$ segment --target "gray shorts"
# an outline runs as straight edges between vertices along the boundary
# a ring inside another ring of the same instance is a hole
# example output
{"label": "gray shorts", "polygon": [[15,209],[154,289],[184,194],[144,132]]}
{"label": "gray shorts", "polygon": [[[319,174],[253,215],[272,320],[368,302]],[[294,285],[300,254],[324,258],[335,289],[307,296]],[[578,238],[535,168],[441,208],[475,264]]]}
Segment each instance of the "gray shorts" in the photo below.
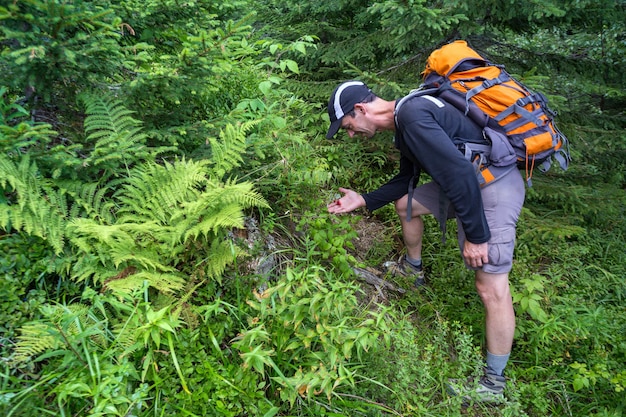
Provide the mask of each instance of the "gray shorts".
{"label": "gray shorts", "polygon": [[[525,185],[519,170],[514,169],[481,190],[486,219],[492,236],[488,242],[489,247],[488,252],[489,262],[481,267],[484,272],[496,274],[511,272],[515,240],[516,223],[519,217],[525,196]],[[415,188],[413,198],[429,210],[440,222],[456,217],[452,205],[445,214],[440,212],[440,188],[436,183],[431,182]],[[459,220],[457,219],[459,247],[462,251],[465,240],[465,234]]]}

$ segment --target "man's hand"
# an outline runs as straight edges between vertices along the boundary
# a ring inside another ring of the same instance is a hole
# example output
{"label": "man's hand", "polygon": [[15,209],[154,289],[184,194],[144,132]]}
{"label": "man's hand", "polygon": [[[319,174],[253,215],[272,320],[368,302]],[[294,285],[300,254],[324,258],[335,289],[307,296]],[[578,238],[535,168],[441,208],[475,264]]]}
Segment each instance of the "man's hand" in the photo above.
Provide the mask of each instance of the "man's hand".
{"label": "man's hand", "polygon": [[350,212],[366,205],[365,201],[362,196],[358,193],[354,191],[347,189],[343,188],[339,188],[339,191],[345,195],[327,205],[328,212],[336,214],[339,213],[345,213]]}
{"label": "man's hand", "polygon": [[467,264],[472,267],[477,268],[481,267],[488,262],[488,243],[475,244],[465,240],[463,251],[463,256]]}

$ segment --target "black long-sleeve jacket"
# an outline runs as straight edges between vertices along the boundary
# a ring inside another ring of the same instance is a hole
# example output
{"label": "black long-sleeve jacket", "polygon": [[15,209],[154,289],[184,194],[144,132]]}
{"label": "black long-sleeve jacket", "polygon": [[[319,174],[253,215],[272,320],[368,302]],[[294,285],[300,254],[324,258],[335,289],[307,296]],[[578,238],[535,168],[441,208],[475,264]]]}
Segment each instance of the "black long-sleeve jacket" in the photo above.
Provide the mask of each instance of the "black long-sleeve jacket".
{"label": "black long-sleeve jacket", "polygon": [[401,153],[400,170],[389,182],[372,192],[363,194],[368,210],[373,211],[406,195],[413,177],[416,184],[422,170],[428,173],[440,187],[453,206],[460,221],[468,241],[477,244],[487,242],[490,238],[490,231],[485,217],[480,189],[475,168],[458,149],[454,142],[463,141],[481,142],[483,137],[482,129],[457,109],[451,105],[430,96],[420,96],[408,100],[397,110],[396,119],[395,145]]}

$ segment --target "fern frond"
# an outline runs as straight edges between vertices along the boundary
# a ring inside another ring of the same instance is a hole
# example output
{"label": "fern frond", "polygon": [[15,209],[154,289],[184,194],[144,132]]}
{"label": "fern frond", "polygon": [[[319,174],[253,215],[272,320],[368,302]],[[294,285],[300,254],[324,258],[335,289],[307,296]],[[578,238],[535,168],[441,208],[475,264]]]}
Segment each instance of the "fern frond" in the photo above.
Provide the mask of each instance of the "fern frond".
{"label": "fern frond", "polygon": [[205,237],[209,237],[209,234],[214,234],[223,229],[241,228],[244,223],[244,215],[241,206],[237,204],[231,204],[227,205],[222,205],[218,212],[214,211],[211,216],[201,217],[201,220],[188,229],[184,236],[184,240],[191,238],[196,238],[200,235],[204,235]]}
{"label": "fern frond", "polygon": [[210,183],[206,190],[197,197],[195,201],[190,201],[183,204],[182,209],[172,216],[172,224],[180,234],[172,236],[178,240],[171,242],[173,244],[203,235],[206,238],[211,238],[221,230],[229,230],[233,228],[242,228],[244,220],[244,214],[243,209],[256,206],[264,207],[268,204],[259,194],[253,191],[251,183],[238,183],[231,182],[225,185]]}
{"label": "fern frond", "polygon": [[99,316],[96,309],[91,305],[80,303],[49,305],[42,309],[47,318],[56,328],[60,334],[63,333],[63,339],[66,343],[75,344],[75,342],[88,341],[102,348],[106,347],[108,342],[107,337],[107,326],[108,320]]}
{"label": "fern frond", "polygon": [[168,224],[171,216],[179,207],[182,202],[197,199],[198,191],[206,182],[206,169],[207,161],[194,162],[182,160],[173,164],[167,163],[163,166],[153,163],[145,164],[134,169],[131,176],[115,196],[122,204],[118,213],[120,221],[129,222],[157,221],[162,224]]}
{"label": "fern frond", "polygon": [[88,135],[88,139],[97,139],[128,130],[141,126],[142,123],[131,116],[135,113],[126,108],[120,100],[110,96],[99,94],[91,94],[87,93],[79,95],[79,100],[84,104],[87,116],[84,122],[85,130]]}
{"label": "fern frond", "polygon": [[[91,219],[83,218],[73,219],[68,226],[68,231],[72,231],[72,237],[73,243],[86,252],[98,253],[97,249],[99,245],[103,245],[109,248],[123,246],[134,246],[134,236],[127,231],[122,225],[103,225]],[[150,225],[144,225],[145,228]]]}
{"label": "fern frond", "polygon": [[[111,261],[106,254],[94,254],[87,251],[83,248],[79,246],[78,248],[81,255],[72,266],[71,277],[78,282],[82,282],[87,280],[91,280],[97,283],[104,282],[108,279],[114,277],[119,273],[115,267],[111,265]],[[77,244],[74,240],[73,244]]]}
{"label": "fern frond", "polygon": [[[109,225],[102,225],[91,219],[75,219],[68,226],[68,233],[71,232],[71,241],[82,251],[93,256],[80,262],[74,273],[76,279],[81,280],[91,278],[98,282],[105,282],[118,274],[119,270],[131,265],[151,271],[171,272],[176,270],[162,261],[168,261],[158,249],[158,243],[151,236],[155,235],[155,230],[164,228],[155,222],[135,223],[125,223]],[[142,239],[155,244],[156,245],[142,245]],[[103,269],[97,265],[87,267],[94,262],[103,266]]]}
{"label": "fern frond", "polygon": [[100,347],[106,347],[107,343],[105,321],[96,316],[91,306],[79,303],[74,303],[66,305],[46,305],[42,307],[44,318],[39,321],[25,324],[20,330],[20,334],[17,339],[11,362],[16,363],[25,362],[48,351],[60,349],[65,350],[73,350],[75,345],[81,342],[92,343]]}
{"label": "fern frond", "polygon": [[218,237],[212,240],[208,249],[207,250],[207,256],[202,265],[207,276],[218,281],[221,285],[221,280],[220,278],[223,274],[227,266],[231,264],[236,257],[241,253],[239,249],[231,245]]}
{"label": "fern frond", "polygon": [[57,185],[59,186],[61,191],[70,196],[73,201],[67,218],[87,217],[93,219],[98,219],[102,222],[108,224],[114,221],[113,212],[114,214],[114,202],[108,196],[111,192],[111,188],[109,184],[103,186],[98,183],[83,183],[76,181],[57,181]]}
{"label": "fern frond", "polygon": [[48,350],[59,348],[62,344],[61,340],[56,336],[57,332],[50,324],[43,322],[26,323],[20,330],[20,334],[17,339],[11,360],[12,363],[20,363],[29,361],[33,357],[37,356]]}
{"label": "fern frond", "polygon": [[4,190],[5,194],[10,195],[9,201],[0,203],[0,226],[6,230],[13,228],[46,239],[54,249],[56,253],[60,253],[64,245],[65,226],[68,213],[68,203],[64,193],[53,188],[50,180],[41,177],[36,163],[31,161],[28,154],[23,155],[17,164],[6,156],[0,154],[0,185]]}
{"label": "fern frond", "polygon": [[150,159],[157,150],[150,150],[146,145],[146,135],[142,133],[142,122],[133,118],[133,112],[125,107],[120,100],[111,96],[84,93],[80,96],[80,100],[84,103],[87,115],[84,122],[84,126],[88,141],[94,141],[94,148],[89,156],[85,159],[84,163],[107,171],[109,176],[120,176],[123,172],[127,174],[128,168],[136,164]]}
{"label": "fern frond", "polygon": [[239,166],[243,160],[242,156],[245,154],[246,146],[246,134],[253,126],[259,123],[259,121],[250,121],[235,126],[231,124],[226,125],[225,129],[220,131],[219,141],[215,138],[209,138],[209,142],[211,146],[212,156],[212,160],[214,172],[217,178],[222,178],[225,174],[229,172],[234,168]]}
{"label": "fern frond", "polygon": [[123,323],[117,323],[113,325],[112,332],[115,338],[113,342],[122,347],[124,351],[122,355],[126,355],[130,354],[135,351],[142,346],[143,346],[143,342],[138,341],[137,336],[137,327],[130,326],[128,321]]}
{"label": "fern frond", "polygon": [[141,132],[142,128],[135,128],[128,131],[124,131],[120,133],[111,134],[98,140],[90,156],[90,162],[95,166],[104,166],[110,163],[122,162],[126,164],[135,163],[139,159],[143,160],[150,155],[147,147],[145,143],[147,136]]}
{"label": "fern frond", "polygon": [[[221,246],[228,230],[243,225],[244,209],[255,206],[267,206],[267,202],[252,189],[253,185],[247,182],[239,183],[232,179],[224,184],[214,179],[208,161],[177,160],[163,165],[148,163],[137,166],[132,169],[128,178],[121,179],[119,189],[113,196],[114,203],[119,207],[111,224],[104,224],[96,218],[88,219],[76,219],[69,224],[67,230],[73,244],[85,254],[74,264],[73,276],[80,280],[90,278],[97,282],[106,282],[109,287],[124,292],[140,288],[144,281],[162,291],[177,291],[182,288],[182,280],[174,279],[181,276],[176,268],[181,261],[180,256],[192,247],[210,242],[213,246],[210,259],[213,264],[207,268],[211,277],[217,277],[234,258],[230,246]],[[134,274],[119,275],[128,268],[135,268]],[[201,242],[196,242],[200,236],[204,238]]]}
{"label": "fern frond", "polygon": [[162,292],[169,293],[179,290],[184,287],[185,279],[174,274],[166,274],[142,271],[138,273],[126,276],[123,278],[111,280],[106,283],[106,287],[117,292],[126,293],[130,294],[137,290],[143,289],[145,284]]}
{"label": "fern frond", "polygon": [[112,248],[110,253],[113,259],[114,264],[117,269],[129,265],[136,265],[151,271],[161,271],[166,272],[175,270],[175,268],[164,263],[163,260],[169,261],[173,260],[170,258],[163,258],[163,254],[159,251],[151,248],[142,250],[133,250],[133,248],[128,248],[121,247],[117,248]]}
{"label": "fern frond", "polygon": [[244,208],[257,207],[269,207],[267,201],[257,192],[253,190],[253,184],[249,182],[236,183],[236,179],[230,179],[224,186],[224,190],[235,190],[235,193],[229,193],[229,196],[223,196],[228,201],[238,202],[238,203],[243,205]]}

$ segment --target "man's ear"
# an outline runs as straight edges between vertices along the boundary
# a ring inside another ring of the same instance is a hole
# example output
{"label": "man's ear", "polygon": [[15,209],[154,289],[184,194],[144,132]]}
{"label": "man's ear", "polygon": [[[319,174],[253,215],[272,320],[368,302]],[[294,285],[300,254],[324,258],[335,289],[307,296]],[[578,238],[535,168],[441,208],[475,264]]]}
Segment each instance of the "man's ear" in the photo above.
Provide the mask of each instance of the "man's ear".
{"label": "man's ear", "polygon": [[366,113],[366,107],[364,103],[356,103],[354,106],[355,113],[356,112],[364,114]]}

